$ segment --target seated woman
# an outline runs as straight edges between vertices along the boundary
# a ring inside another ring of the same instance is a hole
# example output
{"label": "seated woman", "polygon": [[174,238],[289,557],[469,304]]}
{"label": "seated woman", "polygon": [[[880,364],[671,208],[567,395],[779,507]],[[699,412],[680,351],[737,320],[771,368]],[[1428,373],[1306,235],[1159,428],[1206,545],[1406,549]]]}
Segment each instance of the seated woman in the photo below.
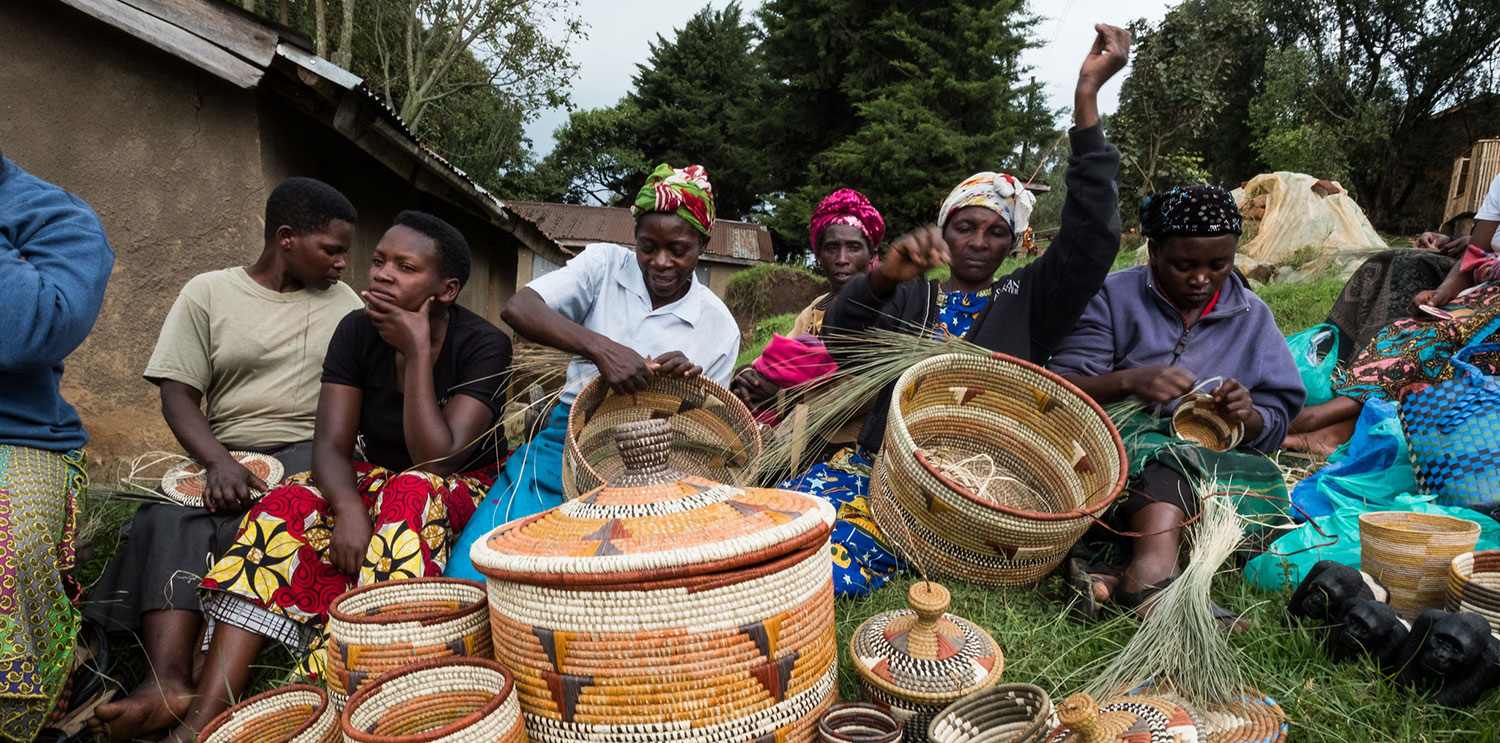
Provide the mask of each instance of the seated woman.
{"label": "seated woman", "polygon": [[468,555],[473,544],[496,526],[561,504],[563,443],[571,404],[586,383],[601,375],[616,393],[640,391],[655,375],[693,376],[702,373],[720,385],[728,385],[738,351],[738,326],[721,300],[693,276],[713,224],[714,214],[711,187],[702,168],[695,165],[679,170],[663,163],[653,172],[635,199],[635,249],[604,243],[590,245],[560,269],[531,282],[508,301],[501,318],[525,338],[575,354],[546,428],[514,452],[460,539],[445,575],[480,580]]}
{"label": "seated woman", "polygon": [[267,198],[265,240],[259,257],[252,265],[202,273],[185,284],[164,323],[144,377],[159,386],[164,419],[185,451],[207,470],[202,509],[170,504],[144,504],[133,517],[129,540],[108,564],[84,610],[84,616],[112,632],[139,633],[150,671],[128,698],[99,706],[91,725],[119,741],[172,726],[190,705],[204,622],[197,591],[207,556],[210,565],[233,543],[243,514],[266,485],[230,455],[230,450],[251,450],[276,456],[288,474],[309,470],[323,352],[342,318],[362,305],[354,291],[338,280],[353,238],[356,213],[349,201],[330,185],[308,178],[291,178],[278,185]]}
{"label": "seated woman", "polygon": [[[776,425],[775,412],[768,408],[782,389],[813,383],[830,375],[837,365],[816,337],[821,335],[825,313],[833,298],[852,277],[866,273],[885,234],[884,219],[863,194],[851,189],[841,189],[826,197],[815,210],[810,224],[809,241],[831,290],[818,297],[800,312],[786,337],[775,337],[759,358],[736,374],[730,387],[751,409],[762,423]],[[852,443],[862,421],[854,421],[851,430],[837,432],[829,437],[829,443]]]}
{"label": "seated woman", "polygon": [[[1118,198],[1114,181],[1120,153],[1104,139],[1097,112],[1097,91],[1126,63],[1131,37],[1127,30],[1100,24],[1091,50],[1082,67],[1075,94],[1072,152],[1066,177],[1068,188],[1059,234],[1038,260],[997,280],[995,275],[1017,239],[1025,232],[1034,198],[1015,177],[990,172],[978,173],[958,185],[940,207],[937,224],[896,239],[879,265],[867,274],[853,277],[838,294],[824,318],[824,332],[839,342],[829,344],[835,358],[867,328],[914,329],[938,339],[956,337],[1040,364],[1049,358],[1103,283],[1119,250]],[[833,533],[836,594],[861,595],[878,588],[897,572],[899,561],[879,533],[865,502],[873,458],[884,436],[890,391],[885,389],[859,435],[857,445],[780,486],[827,497],[839,507],[840,517]],[[948,263],[952,277],[942,281],[921,279],[929,269]]]}
{"label": "seated woman", "polygon": [[[337,325],[326,355],[316,421],[311,478],[295,478],[267,494],[246,515],[235,541],[202,582],[204,606],[212,620],[207,658],[190,707],[167,740],[185,742],[244,692],[252,661],[269,638],[306,653],[303,672],[322,672],[325,615],[332,599],[355,585],[439,574],[450,559],[452,541],[471,516],[495,466],[496,454],[477,445],[491,428],[504,401],[502,390],[511,355],[510,340],[492,324],[455,302],[470,272],[470,248],[455,228],[430,214],[405,210],[374,249],[364,310],[352,312]],[[363,440],[364,462],[355,458],[356,438]]]}
{"label": "seated woman", "polygon": [[[1406,389],[1452,379],[1451,354],[1474,340],[1473,336],[1500,315],[1500,288],[1494,284],[1500,276],[1500,176],[1495,177],[1477,213],[1473,235],[1439,287],[1416,294],[1411,303],[1411,317],[1393,322],[1377,332],[1352,361],[1336,370],[1333,379],[1334,400],[1308,408],[1293,422],[1285,446],[1328,454],[1349,439],[1364,403],[1371,398],[1398,402]],[[1500,358],[1495,354],[1476,354],[1471,361],[1491,374],[1500,368]],[[1452,316],[1440,319],[1421,309],[1423,305],[1445,310]]]}
{"label": "seated woman", "polygon": [[[1274,451],[1306,396],[1298,370],[1267,306],[1233,270],[1242,217],[1230,193],[1213,185],[1159,191],[1147,199],[1141,210],[1142,234],[1148,238],[1148,265],[1114,272],[1050,362],[1048,368],[1072,382],[1100,404],[1135,399],[1167,415],[1136,414],[1115,420],[1127,447],[1131,479],[1129,489],[1113,506],[1108,518],[1116,530],[1144,535],[1129,540],[1130,561],[1119,569],[1095,564],[1092,586],[1073,564],[1080,605],[1090,617],[1105,600],[1149,613],[1145,602],[1179,575],[1178,562],[1182,525],[1199,512],[1199,487],[1212,479],[1226,492],[1287,497],[1280,469],[1261,453]],[[1221,379],[1211,395],[1220,415],[1245,427],[1240,449],[1221,453],[1172,437],[1169,413],[1182,398]],[[1213,607],[1226,628],[1243,630],[1247,625],[1230,611]]]}

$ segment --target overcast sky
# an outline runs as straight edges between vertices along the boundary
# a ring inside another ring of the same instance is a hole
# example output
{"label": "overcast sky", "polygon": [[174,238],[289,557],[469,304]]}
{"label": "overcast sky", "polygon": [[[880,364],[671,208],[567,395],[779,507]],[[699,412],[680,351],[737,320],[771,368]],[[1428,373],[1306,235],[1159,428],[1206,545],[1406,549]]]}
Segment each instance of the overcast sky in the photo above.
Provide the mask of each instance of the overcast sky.
{"label": "overcast sky", "polygon": [[[589,38],[576,46],[573,55],[580,68],[572,89],[573,104],[581,109],[611,106],[630,89],[637,64],[647,61],[650,43],[659,34],[669,39],[704,5],[697,3],[664,3],[657,0],[580,0],[579,10],[589,27]],[[1046,46],[1028,51],[1023,62],[1035,68],[1033,74],[1045,84],[1053,108],[1071,106],[1071,95],[1079,66],[1093,39],[1092,25],[1099,21],[1121,26],[1138,17],[1158,22],[1170,4],[1167,0],[1051,0],[1034,32]],[[568,119],[565,109],[548,110],[526,128],[539,157],[553,148],[553,131]],[[1116,110],[1120,81],[1129,73],[1127,67],[1101,93],[1101,109],[1106,113]],[[741,0],[747,15],[761,5],[761,0]],[[713,7],[723,7],[728,0],[712,0]]]}

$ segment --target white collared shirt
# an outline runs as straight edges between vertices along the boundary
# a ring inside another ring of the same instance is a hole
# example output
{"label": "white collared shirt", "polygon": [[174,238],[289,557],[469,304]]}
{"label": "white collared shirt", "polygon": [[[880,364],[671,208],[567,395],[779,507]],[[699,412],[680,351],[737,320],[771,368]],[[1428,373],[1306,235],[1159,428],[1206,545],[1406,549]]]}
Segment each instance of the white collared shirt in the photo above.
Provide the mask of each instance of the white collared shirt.
{"label": "white collared shirt", "polygon": [[[560,269],[533,280],[527,286],[537,292],[550,308],[584,327],[647,356],[657,357],[672,351],[680,351],[704,370],[704,375],[727,388],[739,348],[740,333],[736,322],[722,301],[694,277],[686,295],[675,303],[653,310],[649,291],[633,250],[613,243],[592,243]],[[576,355],[567,370],[567,382],[559,401],[570,405],[586,383],[599,375],[594,363]]]}

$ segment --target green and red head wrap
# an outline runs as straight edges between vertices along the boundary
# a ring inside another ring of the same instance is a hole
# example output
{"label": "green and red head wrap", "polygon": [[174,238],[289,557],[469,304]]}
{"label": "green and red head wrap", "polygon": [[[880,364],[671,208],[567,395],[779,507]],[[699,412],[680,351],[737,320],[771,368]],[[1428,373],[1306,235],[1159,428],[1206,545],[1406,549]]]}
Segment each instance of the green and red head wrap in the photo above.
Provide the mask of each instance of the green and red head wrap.
{"label": "green and red head wrap", "polygon": [[639,192],[631,209],[632,215],[638,218],[647,212],[660,212],[674,214],[681,217],[707,237],[716,218],[711,186],[703,168],[698,165],[691,165],[677,170],[664,162],[656,167]]}

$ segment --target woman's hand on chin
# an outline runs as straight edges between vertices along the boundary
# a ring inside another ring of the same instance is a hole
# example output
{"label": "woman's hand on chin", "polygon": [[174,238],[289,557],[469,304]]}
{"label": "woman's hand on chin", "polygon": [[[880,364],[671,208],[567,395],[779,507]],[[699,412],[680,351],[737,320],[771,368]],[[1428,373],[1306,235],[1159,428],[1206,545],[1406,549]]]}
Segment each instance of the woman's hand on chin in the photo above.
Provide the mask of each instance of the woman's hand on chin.
{"label": "woman's hand on chin", "polygon": [[431,342],[430,314],[435,299],[430,297],[423,302],[416,311],[409,311],[376,294],[365,292],[361,295],[365,300],[368,316],[384,341],[409,358],[429,351]]}

